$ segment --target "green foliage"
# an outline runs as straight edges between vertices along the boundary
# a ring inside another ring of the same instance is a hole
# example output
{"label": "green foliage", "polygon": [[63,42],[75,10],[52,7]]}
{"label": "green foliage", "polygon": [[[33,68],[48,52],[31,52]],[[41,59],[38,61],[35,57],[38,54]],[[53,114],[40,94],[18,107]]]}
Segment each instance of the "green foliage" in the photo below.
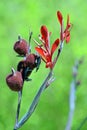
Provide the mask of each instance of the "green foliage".
{"label": "green foliage", "polygon": [[[49,0],[51,1],[43,0],[37,0],[39,1],[34,0],[28,1],[30,0],[12,0],[14,1],[8,0],[2,0],[0,3],[0,52],[1,56],[0,60],[0,130],[12,130],[14,125],[16,112],[17,100],[17,93],[10,91],[7,86],[5,82],[5,78],[7,74],[11,72],[11,68],[13,67],[16,69],[17,62],[21,59],[16,57],[16,53],[13,51],[13,47],[14,43],[17,39],[18,34],[22,34],[20,35],[28,41],[29,30],[33,31],[33,37],[38,40],[38,35],[40,32],[40,25],[46,25],[52,33],[51,39],[52,43],[59,35],[59,25],[56,14],[56,10],[60,10],[64,16],[65,21],[68,13],[70,16],[70,21],[74,24],[71,33],[71,40],[69,44],[65,44],[61,55],[57,64],[55,67],[54,72],[56,79],[49,88],[45,91],[41,97],[40,101],[33,115],[21,129],[22,130],[64,130],[67,122],[69,107],[68,103],[69,99],[69,95],[70,85],[72,78],[72,67],[75,60],[80,58],[80,57],[84,56],[84,61],[83,65],[79,68],[79,72],[78,77],[81,81],[81,87],[78,88],[76,95],[77,96],[76,101],[76,107],[74,117],[72,124],[72,130],[76,130],[85,116],[87,116],[87,78],[87,69],[86,71],[87,62],[86,58],[87,52],[87,42],[86,44],[87,38],[87,29],[86,25],[87,21],[86,19],[87,5],[87,1],[79,0],[68,1],[62,0],[61,1],[55,0]],[[32,80],[33,81],[25,83],[24,88],[23,94],[23,98],[21,112],[21,116],[27,111],[27,107],[31,102],[34,96],[46,75],[47,71],[44,64],[43,62],[37,74],[35,70],[31,76]],[[31,47],[33,52],[34,52],[35,43],[32,41]],[[87,122],[82,129],[83,130],[87,129]]]}

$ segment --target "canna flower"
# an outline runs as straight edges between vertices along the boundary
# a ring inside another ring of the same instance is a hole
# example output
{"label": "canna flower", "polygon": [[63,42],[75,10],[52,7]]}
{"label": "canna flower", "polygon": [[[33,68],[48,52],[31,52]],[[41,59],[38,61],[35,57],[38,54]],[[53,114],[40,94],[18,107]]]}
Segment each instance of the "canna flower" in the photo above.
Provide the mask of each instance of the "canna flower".
{"label": "canna flower", "polygon": [[[53,68],[55,64],[62,49],[63,43],[65,40],[67,44],[68,42],[69,44],[70,38],[70,31],[72,24],[70,23],[69,14],[67,17],[67,22],[66,27],[64,30],[63,23],[63,17],[60,11],[57,11],[57,14],[58,20],[60,24],[61,29],[60,32],[60,39],[56,39],[52,45],[52,47],[50,47],[50,37],[51,33],[48,31],[47,27],[43,25],[42,27],[41,25],[40,33],[41,31],[41,35],[40,39],[42,43],[41,46],[36,40],[35,42],[37,43],[38,47],[35,48],[38,53],[39,53],[42,59],[46,64],[46,68],[48,68],[53,69]],[[58,49],[58,53],[55,59],[53,59],[53,55],[57,48],[58,48],[59,42],[60,44],[60,48]]]}
{"label": "canna flower", "polygon": [[38,44],[38,47],[35,47],[35,49],[40,55],[42,59],[46,64],[46,68],[48,68],[52,69],[55,63],[55,61],[54,63],[55,59],[53,60],[52,58],[54,53],[58,47],[59,43],[59,39],[56,39],[52,45],[52,47],[50,47],[50,37],[51,33],[48,31],[47,27],[43,25],[43,27],[42,25],[40,30],[41,32],[41,38],[40,39],[42,43],[42,45]]}
{"label": "canna flower", "polygon": [[70,31],[72,24],[70,23],[70,19],[68,14],[67,17],[67,22],[65,30],[63,28],[63,17],[60,11],[58,11],[57,14],[58,20],[60,24],[61,28],[60,36],[60,40],[63,41],[65,40],[67,44],[68,42],[69,44],[70,38]]}

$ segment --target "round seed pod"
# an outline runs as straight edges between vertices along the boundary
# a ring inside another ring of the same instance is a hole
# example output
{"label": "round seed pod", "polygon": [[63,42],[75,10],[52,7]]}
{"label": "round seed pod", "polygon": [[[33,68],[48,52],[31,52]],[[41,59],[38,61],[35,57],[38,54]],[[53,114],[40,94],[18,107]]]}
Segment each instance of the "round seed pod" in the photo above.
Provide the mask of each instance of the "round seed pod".
{"label": "round seed pod", "polygon": [[18,38],[18,41],[16,41],[13,48],[17,54],[18,53],[20,55],[26,56],[27,53],[28,55],[29,51],[29,46],[26,40],[20,38],[20,35]]}
{"label": "round seed pod", "polygon": [[26,57],[26,61],[25,59],[26,64],[29,68],[33,70],[36,66],[36,55],[34,54],[28,54]]}
{"label": "round seed pod", "polygon": [[23,81],[21,73],[22,72],[14,71],[13,67],[12,69],[12,74],[9,74],[6,78],[6,82],[9,88],[14,91],[20,91],[22,89],[23,85]]}

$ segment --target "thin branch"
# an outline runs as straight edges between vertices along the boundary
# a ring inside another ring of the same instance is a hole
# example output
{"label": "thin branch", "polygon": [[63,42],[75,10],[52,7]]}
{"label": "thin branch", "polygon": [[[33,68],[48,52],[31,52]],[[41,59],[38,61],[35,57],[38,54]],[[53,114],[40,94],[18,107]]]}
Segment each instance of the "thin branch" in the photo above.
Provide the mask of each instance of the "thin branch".
{"label": "thin branch", "polygon": [[73,74],[72,72],[73,79],[70,86],[70,91],[69,104],[69,110],[70,108],[69,113],[68,120],[65,130],[71,130],[71,127],[74,114],[75,106],[76,92],[77,89],[76,89],[79,84],[80,86],[80,83],[78,83],[77,78],[79,65],[81,64],[83,59],[81,58],[80,60],[76,61],[74,66],[73,67]]}
{"label": "thin branch", "polygon": [[22,97],[22,90],[18,92],[18,103],[16,115],[16,119],[14,129],[15,130],[16,130],[15,127],[16,128],[18,121],[20,110],[21,103]]}
{"label": "thin branch", "polygon": [[31,53],[31,48],[30,43],[31,45],[31,40],[33,33],[34,32],[30,32],[29,35],[29,53]]}
{"label": "thin branch", "polygon": [[30,45],[30,44],[33,32],[30,32],[29,35],[29,47]]}
{"label": "thin branch", "polygon": [[85,117],[81,123],[78,129],[76,130],[81,130],[81,129],[86,122],[87,121],[87,117]]}
{"label": "thin branch", "polygon": [[70,98],[69,105],[70,109],[69,113],[68,120],[65,130],[71,130],[72,121],[74,113],[75,107],[75,102],[76,94],[75,96],[76,88],[76,84],[74,79],[71,84],[70,91]]}
{"label": "thin branch", "polygon": [[[32,102],[32,103],[29,108],[28,112],[26,112],[24,116],[22,118],[17,124],[15,128],[16,129],[20,128],[23,124],[27,121],[34,111],[37,105],[39,100],[42,93],[48,85],[48,82],[52,76],[52,70],[51,70],[43,83],[37,93]],[[50,84],[49,83],[49,85],[50,85]]]}
{"label": "thin branch", "polygon": [[53,62],[54,66],[53,65],[53,69],[55,65],[58,60],[59,57],[63,48],[64,41],[62,42],[60,42],[60,47],[59,47],[57,55]]}

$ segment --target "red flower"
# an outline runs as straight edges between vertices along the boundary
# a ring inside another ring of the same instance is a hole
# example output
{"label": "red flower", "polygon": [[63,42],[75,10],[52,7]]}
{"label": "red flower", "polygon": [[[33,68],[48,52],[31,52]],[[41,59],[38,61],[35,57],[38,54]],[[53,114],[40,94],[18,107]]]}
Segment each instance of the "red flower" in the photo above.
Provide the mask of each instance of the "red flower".
{"label": "red flower", "polygon": [[47,28],[45,27],[47,26],[41,26],[41,31],[40,29],[41,33],[41,36],[42,46],[38,45],[39,46],[35,48],[37,52],[41,55],[41,57],[46,64],[47,69],[49,67],[51,70],[53,68],[54,64],[54,60],[52,60],[52,57],[59,44],[59,39],[56,39],[52,45],[51,49],[50,46],[50,34],[52,33],[49,33]]}
{"label": "red flower", "polygon": [[60,11],[58,11],[57,14],[58,20],[60,24],[61,28],[60,36],[60,40],[63,41],[65,40],[67,42],[65,43],[69,43],[70,39],[70,30],[72,25],[69,21],[69,14],[67,17],[67,24],[65,30],[63,28],[63,17]]}
{"label": "red flower", "polygon": [[[58,20],[60,24],[61,29],[60,34],[60,39],[56,39],[53,44],[51,49],[50,46],[50,36],[51,34],[46,27],[47,26],[41,26],[41,30],[39,31],[41,31],[41,35],[40,39],[42,43],[42,45],[38,44],[38,43],[39,42],[35,41],[36,42],[38,46],[38,47],[35,48],[36,50],[40,55],[43,60],[46,64],[47,69],[49,67],[51,70],[54,66],[54,65],[56,62],[58,58],[58,56],[61,50],[64,40],[65,40],[67,44],[70,40],[70,33],[71,23],[69,21],[69,14],[67,17],[67,24],[65,29],[64,31],[63,24],[63,17],[60,11],[58,11],[57,14]],[[54,53],[57,48],[59,44],[60,43],[61,43],[60,46],[60,50],[59,48],[58,53],[55,59],[53,61],[53,57],[52,59]]]}

